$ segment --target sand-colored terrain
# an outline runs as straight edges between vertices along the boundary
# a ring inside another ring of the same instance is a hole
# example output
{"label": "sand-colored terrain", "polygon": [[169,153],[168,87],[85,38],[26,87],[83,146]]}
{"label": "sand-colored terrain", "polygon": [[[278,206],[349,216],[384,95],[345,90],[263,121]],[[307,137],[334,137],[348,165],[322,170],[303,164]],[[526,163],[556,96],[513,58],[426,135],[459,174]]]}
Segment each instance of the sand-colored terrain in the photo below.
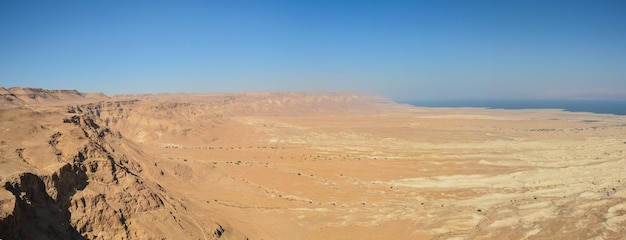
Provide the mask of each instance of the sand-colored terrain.
{"label": "sand-colored terrain", "polygon": [[467,239],[623,239],[626,234],[626,116],[565,112],[558,110],[503,110],[464,108],[418,108],[394,103],[380,96],[344,93],[243,93],[200,95],[184,94],[130,95],[110,96],[23,88],[1,89],[0,94],[0,227],[0,239],[32,238],[81,239]]}

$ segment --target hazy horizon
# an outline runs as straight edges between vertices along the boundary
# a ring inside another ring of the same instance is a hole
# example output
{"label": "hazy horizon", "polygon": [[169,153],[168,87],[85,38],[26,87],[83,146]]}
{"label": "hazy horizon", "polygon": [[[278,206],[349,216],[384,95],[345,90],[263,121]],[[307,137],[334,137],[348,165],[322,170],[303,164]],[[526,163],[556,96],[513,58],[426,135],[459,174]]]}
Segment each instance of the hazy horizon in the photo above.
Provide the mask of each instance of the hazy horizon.
{"label": "hazy horizon", "polygon": [[551,1],[547,2],[441,1],[432,3],[405,1],[383,2],[374,1],[312,2],[269,1],[169,2],[160,1],[106,2],[26,2],[2,1],[0,8],[0,86],[9,88],[19,86],[52,89],[74,89],[84,92],[102,92],[108,95],[121,94],[178,92],[199,93],[271,91],[328,91],[377,93],[392,99],[525,99],[529,98],[626,99],[626,11],[626,1]]}

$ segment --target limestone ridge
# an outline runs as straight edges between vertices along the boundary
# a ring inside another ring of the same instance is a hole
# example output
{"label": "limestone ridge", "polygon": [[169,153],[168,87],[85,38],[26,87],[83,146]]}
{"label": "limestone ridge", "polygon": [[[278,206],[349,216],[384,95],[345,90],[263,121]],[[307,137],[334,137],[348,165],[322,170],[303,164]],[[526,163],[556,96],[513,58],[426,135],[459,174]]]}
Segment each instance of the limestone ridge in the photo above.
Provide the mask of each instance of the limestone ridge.
{"label": "limestone ridge", "polygon": [[241,142],[240,136],[231,134],[232,129],[244,129],[249,126],[238,118],[245,116],[296,116],[358,114],[376,113],[396,105],[382,97],[349,93],[247,93],[200,95],[135,95],[110,97],[63,90],[47,90],[23,88],[0,88],[0,164],[0,186],[7,190],[0,189],[0,239],[208,239],[227,238],[244,239],[243,230],[226,220],[229,216],[206,214],[213,204],[180,194],[173,187],[186,182],[176,174],[168,175],[168,163],[149,149],[156,146],[166,146],[171,143],[189,146],[199,143],[226,143]]}
{"label": "limestone ridge", "polygon": [[[191,217],[184,213],[185,207],[180,201],[164,194],[165,190],[155,183],[141,177],[142,164],[127,156],[140,154],[124,147],[125,141],[121,135],[102,125],[96,114],[70,108],[68,117],[63,120],[64,130],[53,134],[47,144],[54,149],[60,167],[50,174],[25,172],[5,178],[3,187],[14,195],[14,199],[0,198],[0,239],[150,239],[175,238],[182,235],[195,238],[219,238],[224,231],[220,225],[212,221],[199,222],[193,219],[193,225],[186,219]],[[197,229],[200,224],[202,229]]]}
{"label": "limestone ridge", "polygon": [[27,106],[33,104],[44,104],[48,105],[63,104],[70,102],[81,102],[99,100],[105,100],[110,98],[101,93],[85,93],[74,90],[49,90],[37,88],[28,88],[22,87],[6,88],[0,87],[0,107],[15,106]]}

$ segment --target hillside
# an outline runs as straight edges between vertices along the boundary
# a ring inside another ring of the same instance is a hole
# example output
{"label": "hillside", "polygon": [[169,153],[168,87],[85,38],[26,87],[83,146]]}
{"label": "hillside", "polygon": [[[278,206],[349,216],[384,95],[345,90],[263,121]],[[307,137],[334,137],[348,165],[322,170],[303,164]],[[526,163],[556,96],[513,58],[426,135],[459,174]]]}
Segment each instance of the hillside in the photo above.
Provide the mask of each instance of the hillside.
{"label": "hillside", "polygon": [[616,239],[626,234],[624,203],[626,199],[625,117],[621,116],[541,110],[510,110],[419,108],[397,104],[380,96],[350,93],[267,93],[104,95],[80,93],[76,91],[17,88],[0,88],[0,127],[0,239],[373,239],[586,239],[593,238]]}
{"label": "hillside", "polygon": [[82,93],[75,90],[48,90],[36,88],[17,87],[9,88],[0,87],[0,107],[20,106],[37,105],[35,106],[52,105],[65,105],[75,103],[98,101],[108,99],[108,97],[101,93]]}

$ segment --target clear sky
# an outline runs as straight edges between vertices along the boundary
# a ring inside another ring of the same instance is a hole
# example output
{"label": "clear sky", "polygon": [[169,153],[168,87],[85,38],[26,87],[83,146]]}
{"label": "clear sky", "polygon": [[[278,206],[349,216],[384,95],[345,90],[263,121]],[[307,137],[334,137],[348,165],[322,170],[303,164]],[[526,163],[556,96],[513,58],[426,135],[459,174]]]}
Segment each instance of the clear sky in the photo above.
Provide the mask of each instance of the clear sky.
{"label": "clear sky", "polygon": [[103,92],[107,94],[130,93],[187,92],[204,93],[254,91],[350,91],[379,93],[394,99],[573,97],[586,94],[626,95],[626,0],[559,1],[555,0],[505,1],[283,1],[268,0],[240,1],[235,0],[197,1],[37,1],[4,0],[0,2],[0,87],[21,86]]}

